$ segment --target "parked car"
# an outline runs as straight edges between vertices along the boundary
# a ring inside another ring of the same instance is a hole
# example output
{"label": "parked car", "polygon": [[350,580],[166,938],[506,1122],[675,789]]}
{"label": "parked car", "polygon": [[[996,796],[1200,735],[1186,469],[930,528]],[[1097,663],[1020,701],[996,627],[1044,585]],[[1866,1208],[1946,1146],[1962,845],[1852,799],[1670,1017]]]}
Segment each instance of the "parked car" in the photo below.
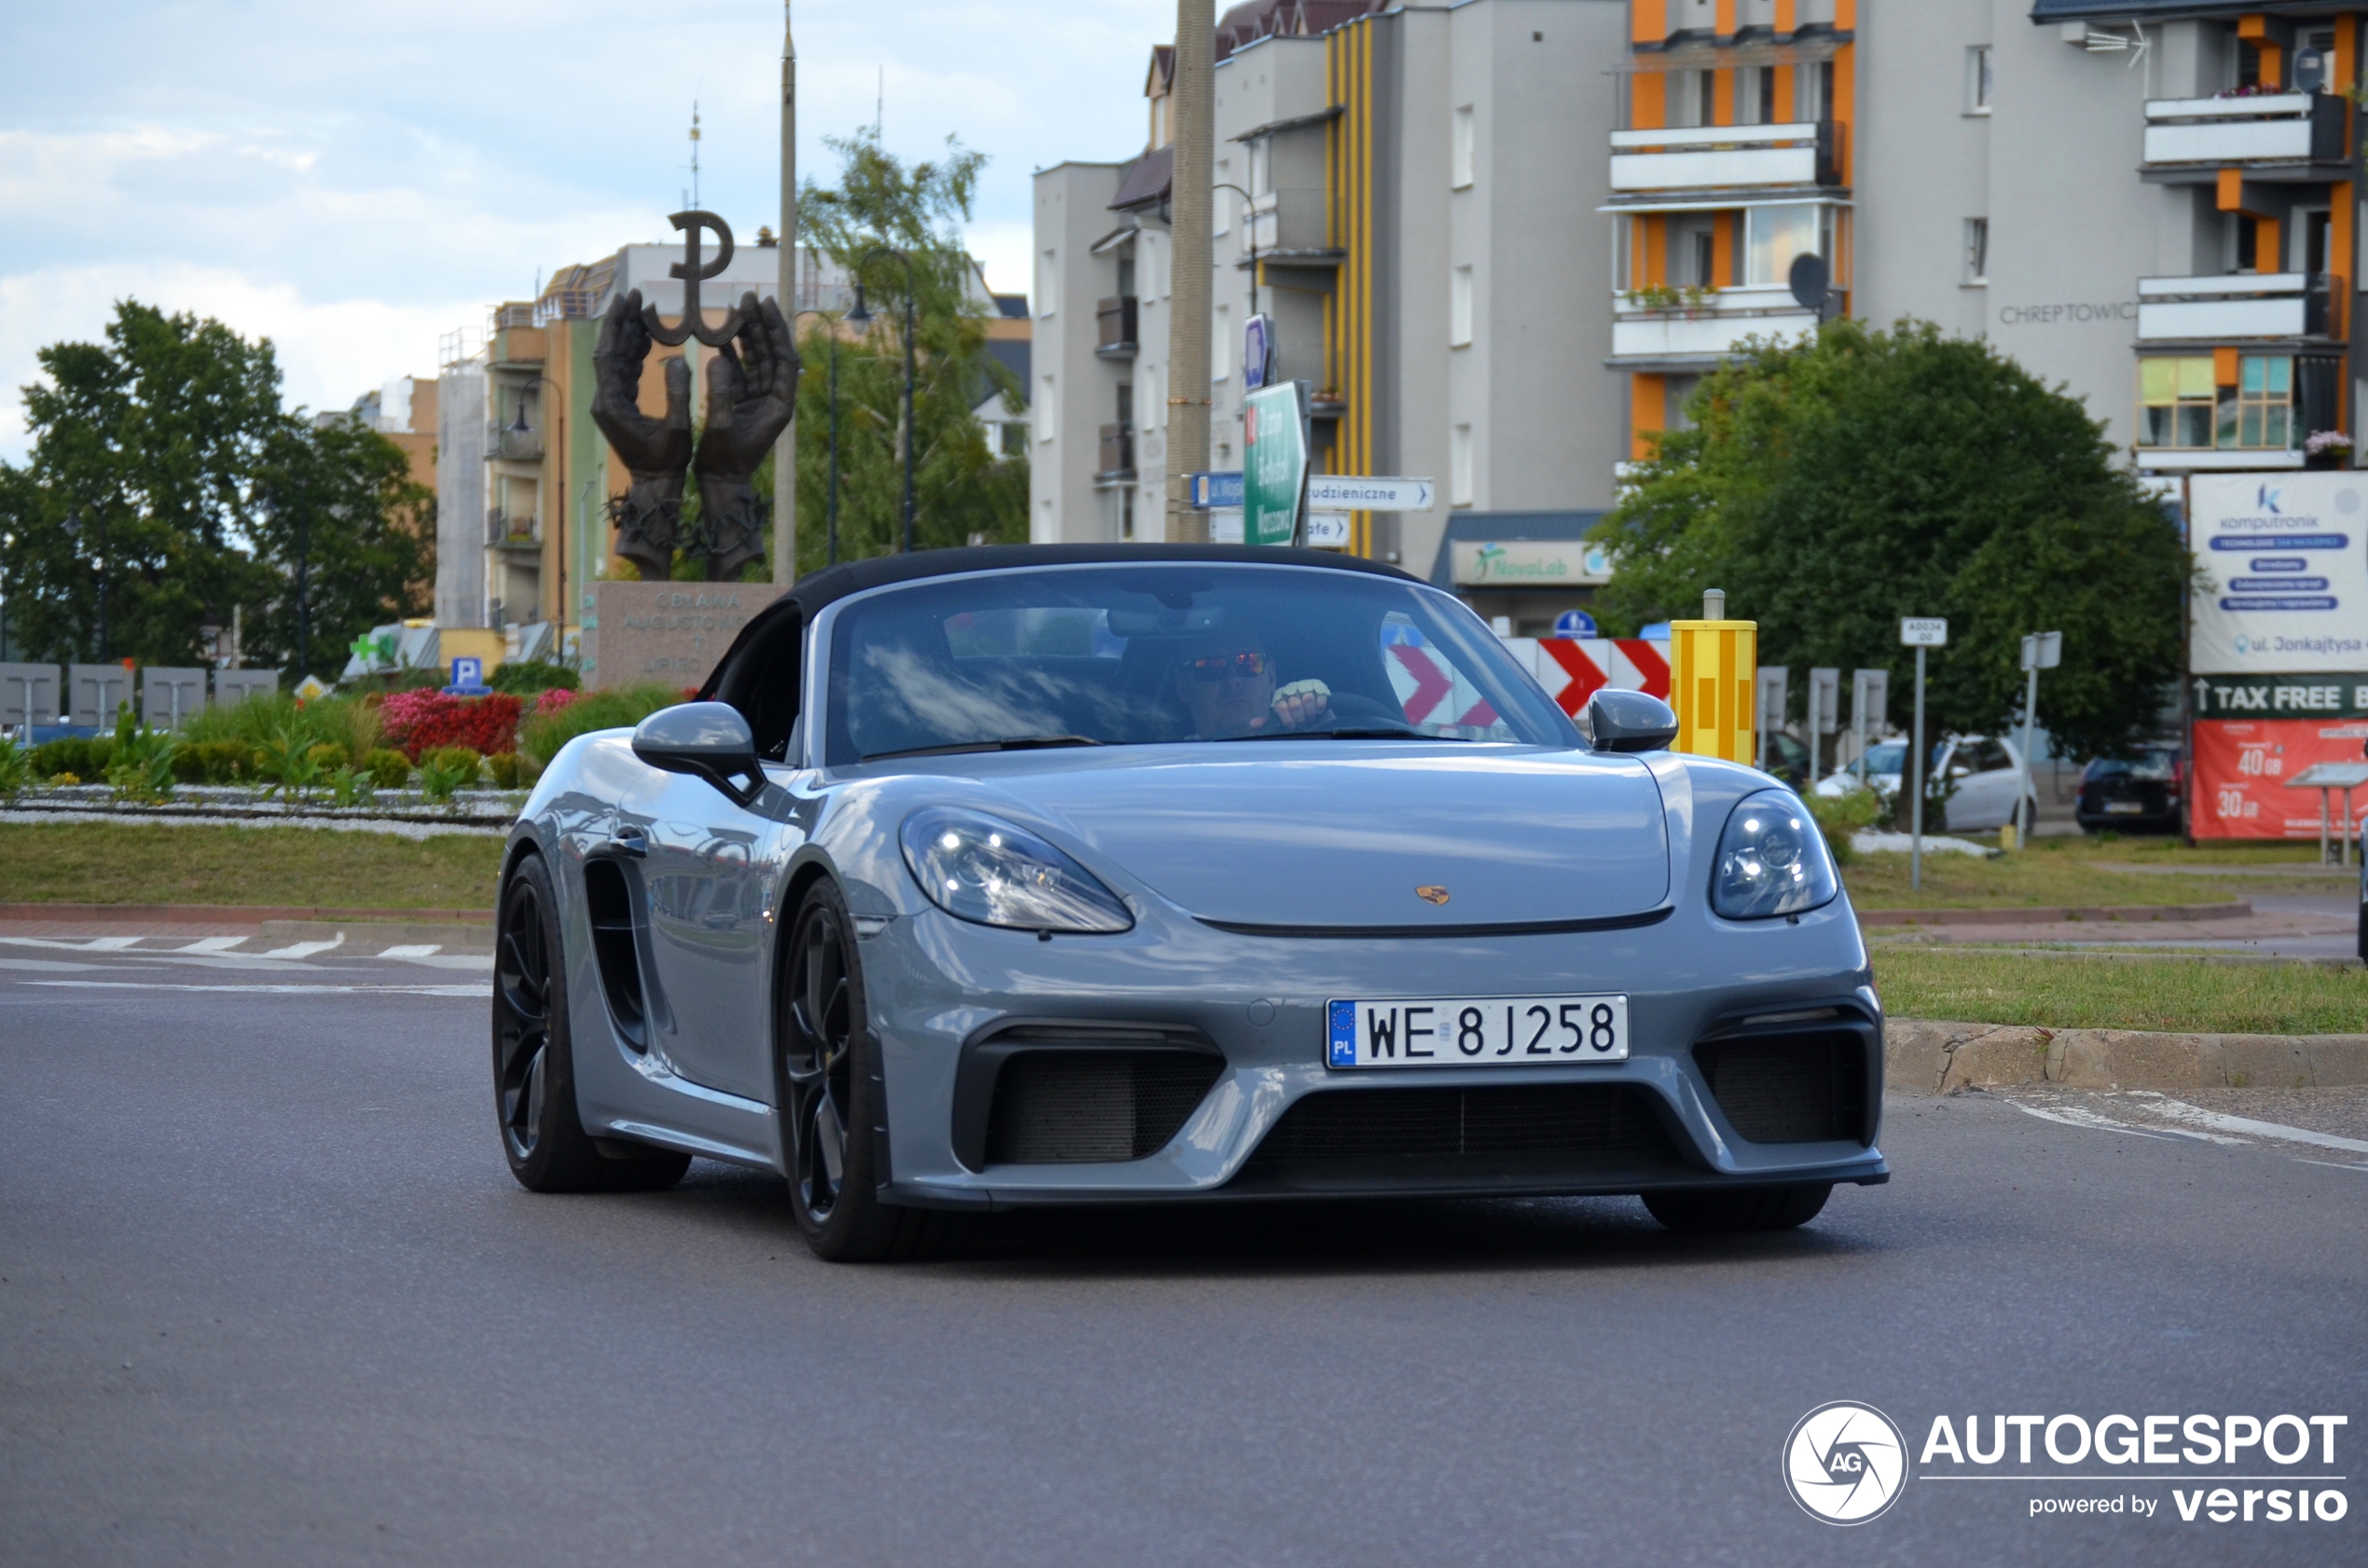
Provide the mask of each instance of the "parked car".
{"label": "parked car", "polygon": [[2079,825],[2087,831],[2141,829],[2176,832],[2182,827],[2183,761],[2176,744],[2144,746],[2128,756],[2096,758],[2083,767],[2074,813]]}
{"label": "parked car", "polygon": [[1881,1014],[1859,929],[1821,835],[1793,793],[1755,768],[1668,750],[1677,718],[1643,692],[1598,690],[1577,729],[1462,602],[1390,567],[1320,552],[1215,545],[933,549],[815,572],[749,622],[695,701],[568,743],[540,780],[509,836],[499,889],[491,1060],[498,1138],[516,1180],[534,1191],[668,1188],[695,1155],[782,1174],[794,1223],[825,1259],[909,1257],[942,1249],[961,1216],[1026,1205],[1406,1195],[1633,1194],[1675,1229],[1772,1231],[1813,1217],[1836,1183],[1880,1184]]}
{"label": "parked car", "polygon": [[1798,791],[1808,784],[1810,761],[1809,749],[1805,743],[1785,732],[1776,731],[1768,736],[1767,754],[1761,760],[1762,769]]}
{"label": "parked car", "polygon": [[[2023,782],[2019,748],[2011,740],[1984,736],[1948,736],[1934,744],[1926,783],[1946,778],[1954,788],[1946,804],[1944,824],[1935,824],[1933,812],[1926,815],[1928,832],[1944,825],[1947,831],[1972,832],[1997,829],[2014,819],[2016,803]],[[1907,740],[1896,737],[1871,745],[1865,758],[1864,781],[1888,797],[1898,795],[1908,759]],[[1860,787],[1861,770],[1856,763],[1830,774],[1816,786],[1820,795],[1838,796]]]}

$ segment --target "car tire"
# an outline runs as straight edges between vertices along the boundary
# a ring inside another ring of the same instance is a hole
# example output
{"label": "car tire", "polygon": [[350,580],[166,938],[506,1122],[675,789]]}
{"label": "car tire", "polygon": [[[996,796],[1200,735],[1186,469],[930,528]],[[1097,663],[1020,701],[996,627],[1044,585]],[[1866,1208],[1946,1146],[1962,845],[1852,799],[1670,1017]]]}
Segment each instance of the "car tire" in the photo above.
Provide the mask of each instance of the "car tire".
{"label": "car tire", "polygon": [[655,1149],[620,1154],[606,1152],[582,1126],[575,1093],[564,950],[549,872],[540,855],[530,855],[516,867],[503,888],[497,915],[497,943],[492,1016],[492,1055],[498,1124],[508,1165],[518,1183],[534,1192],[638,1191],[668,1189],[680,1181],[689,1163],[689,1155]]}
{"label": "car tire", "polygon": [[1794,1229],[1815,1217],[1824,1205],[1831,1191],[1831,1183],[1645,1193],[1642,1198],[1650,1214],[1664,1227],[1686,1233],[1762,1231]]}
{"label": "car tire", "polygon": [[816,882],[798,904],[783,962],[777,1026],[781,1135],[793,1215],[809,1248],[821,1259],[837,1262],[911,1260],[943,1256],[961,1244],[959,1215],[882,1203],[877,1193],[881,1166],[876,1134],[884,1121],[877,1057],[852,920],[835,884]]}

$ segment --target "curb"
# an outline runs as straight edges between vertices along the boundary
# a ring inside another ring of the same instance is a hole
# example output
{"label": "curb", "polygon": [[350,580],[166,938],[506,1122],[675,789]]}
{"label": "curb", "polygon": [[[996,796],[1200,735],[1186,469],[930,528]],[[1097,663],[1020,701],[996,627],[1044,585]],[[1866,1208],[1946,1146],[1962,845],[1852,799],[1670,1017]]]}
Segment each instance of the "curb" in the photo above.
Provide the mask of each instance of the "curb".
{"label": "curb", "polygon": [[1885,1025],[1886,1088],[1927,1096],[1968,1089],[2038,1084],[2105,1089],[2305,1088],[2368,1085],[2368,1035],[2285,1036],[2161,1033],[2109,1029],[2068,1029],[1891,1019]]}
{"label": "curb", "polygon": [[2254,913],[2249,899],[2218,903],[2158,906],[2072,906],[1856,911],[1861,928],[1886,928],[1918,926],[2055,924],[2068,922],[2186,922],[2246,917]]}
{"label": "curb", "polygon": [[0,902],[0,921],[24,921],[133,924],[194,924],[236,925],[285,921],[419,922],[489,928],[494,918],[490,909],[433,909],[393,910],[292,906]]}

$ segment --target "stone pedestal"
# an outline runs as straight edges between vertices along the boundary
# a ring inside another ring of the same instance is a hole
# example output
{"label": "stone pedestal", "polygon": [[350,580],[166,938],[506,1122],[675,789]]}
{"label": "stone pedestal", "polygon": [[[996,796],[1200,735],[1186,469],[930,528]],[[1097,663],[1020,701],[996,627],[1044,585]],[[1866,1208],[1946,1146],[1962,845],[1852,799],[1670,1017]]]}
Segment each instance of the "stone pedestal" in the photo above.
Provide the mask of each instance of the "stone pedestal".
{"label": "stone pedestal", "polygon": [[772,584],[598,582],[592,586],[593,612],[582,628],[584,686],[596,690],[652,682],[688,689],[699,686],[748,621],[785,591]]}

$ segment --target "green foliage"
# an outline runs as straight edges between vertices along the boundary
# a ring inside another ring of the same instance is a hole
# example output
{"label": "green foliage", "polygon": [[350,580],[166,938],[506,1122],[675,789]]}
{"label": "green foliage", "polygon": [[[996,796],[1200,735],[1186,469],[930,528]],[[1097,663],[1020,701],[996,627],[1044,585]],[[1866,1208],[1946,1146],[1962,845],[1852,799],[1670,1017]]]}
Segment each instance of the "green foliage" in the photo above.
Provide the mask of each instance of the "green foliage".
{"label": "green foliage", "polygon": [[2019,638],[2044,628],[2064,632],[2064,665],[2041,681],[2039,721],[2077,755],[2116,750],[2153,731],[2165,686],[2176,678],[2189,562],[2175,527],[2124,471],[2083,406],[1979,341],[1944,338],[1932,325],[1904,322],[1888,333],[1844,320],[1797,346],[1759,346],[1703,380],[1687,410],[1694,428],[1664,433],[1631,492],[1591,536],[1614,547],[1618,572],[1596,602],[1608,634],[1628,636],[1640,623],[1694,612],[1705,587],[1724,587],[1732,614],[1758,623],[1760,664],[1889,668],[1895,716],[1912,687],[1913,653],[1897,646],[1899,617],[1948,615],[1951,645],[1931,655],[1927,709],[1935,730],[1995,732],[2020,705]]}
{"label": "green foliage", "polygon": [[423,771],[431,766],[460,771],[464,777],[464,781],[473,784],[478,779],[484,760],[482,754],[468,747],[453,746],[428,749],[421,753],[420,765]]}
{"label": "green foliage", "polygon": [[587,732],[634,726],[649,714],[684,700],[681,688],[657,684],[641,685],[594,692],[553,712],[529,717],[520,726],[519,750],[539,764],[546,767],[569,740]]}
{"label": "green foliage", "polygon": [[33,451],[23,469],[0,464],[0,563],[9,585],[11,636],[36,657],[56,661],[131,655],[148,662],[186,666],[199,655],[200,624],[226,624],[233,603],[259,604],[274,591],[270,576],[241,546],[258,516],[253,477],[280,414],[280,374],[268,342],[250,343],[218,323],[121,300],[101,343],[56,343],[38,351],[43,378],[23,390]]}
{"label": "green foliage", "polygon": [[62,737],[37,745],[30,753],[30,770],[34,777],[57,783],[61,775],[73,775],[75,781],[103,778],[113,759],[115,745],[113,738],[103,737]]}
{"label": "green foliage", "polygon": [[306,794],[322,781],[322,765],[315,754],[318,749],[295,713],[289,714],[282,727],[268,737],[256,751],[255,776],[267,784],[267,792],[275,793],[285,799]]}
{"label": "green foliage", "polygon": [[341,763],[326,774],[324,780],[333,805],[341,807],[353,807],[371,805],[375,798],[375,779],[370,772]]}
{"label": "green foliage", "polygon": [[832,360],[837,357],[839,559],[887,554],[901,548],[903,440],[903,310],[908,293],[906,269],[890,255],[863,260],[873,245],[892,245],[910,257],[916,364],[914,404],[916,548],[961,545],[975,534],[996,543],[1026,541],[1027,459],[993,453],[971,410],[996,392],[1018,404],[1026,389],[987,349],[985,308],[961,239],[985,158],[950,139],[944,160],[906,164],[884,149],[869,129],[826,142],[844,160],[838,183],[828,187],[809,183],[801,197],[801,238],[860,276],[874,320],[860,337],[836,322],[809,319],[799,347],[803,368],[796,418],[799,573],[820,568],[827,557]]}
{"label": "green foliage", "polygon": [[22,469],[0,463],[0,568],[9,585],[11,640],[50,661],[131,656],[152,664],[188,665],[200,655],[201,625],[227,625],[234,607],[245,608],[248,649],[265,663],[284,660],[294,642],[297,555],[303,555],[310,668],[334,676],[355,632],[423,609],[432,579],[433,494],[409,480],[406,457],[384,436],[349,419],[318,429],[307,416],[282,411],[277,362],[268,340],[250,342],[217,322],[122,300],[101,343],[53,343],[37,354],[44,378],[24,390],[34,451]]}
{"label": "green foliage", "polygon": [[28,782],[30,776],[30,753],[13,737],[0,733],[0,798],[13,797]]}
{"label": "green foliage", "polygon": [[459,789],[476,781],[480,761],[476,753],[465,748],[437,748],[423,753],[420,772],[421,790],[427,801],[436,804],[448,803]]}
{"label": "green foliage", "polygon": [[384,790],[399,789],[408,780],[412,768],[408,757],[400,750],[379,748],[365,751],[360,764],[368,773],[374,787]]}
{"label": "green foliage", "polygon": [[550,689],[578,690],[582,684],[578,673],[561,663],[539,661],[510,661],[498,667],[485,681],[492,691],[526,696],[534,695]]}
{"label": "green foliage", "polygon": [[1852,864],[1857,858],[1852,836],[1872,826],[1882,814],[1884,802],[1873,790],[1853,790],[1840,796],[1824,796],[1810,792],[1802,796],[1838,866]]}
{"label": "green foliage", "polygon": [[254,773],[255,749],[241,740],[191,741],[186,737],[174,748],[172,765],[174,777],[183,784],[232,785],[242,781]]}
{"label": "green foliage", "polygon": [[486,770],[497,788],[506,791],[530,787],[543,770],[533,760],[516,751],[491,754],[485,759]]}
{"label": "green foliage", "polygon": [[104,776],[122,799],[158,802],[169,797],[175,781],[173,759],[176,747],[170,734],[133,723],[128,705],[120,709],[113,750]]}
{"label": "green foliage", "polygon": [[252,751],[266,749],[274,739],[292,732],[305,749],[326,744],[340,748],[342,761],[358,763],[377,745],[381,722],[377,707],[360,697],[334,697],[305,703],[284,694],[275,694],[231,705],[210,707],[186,721],[181,733],[185,742],[238,742]]}

